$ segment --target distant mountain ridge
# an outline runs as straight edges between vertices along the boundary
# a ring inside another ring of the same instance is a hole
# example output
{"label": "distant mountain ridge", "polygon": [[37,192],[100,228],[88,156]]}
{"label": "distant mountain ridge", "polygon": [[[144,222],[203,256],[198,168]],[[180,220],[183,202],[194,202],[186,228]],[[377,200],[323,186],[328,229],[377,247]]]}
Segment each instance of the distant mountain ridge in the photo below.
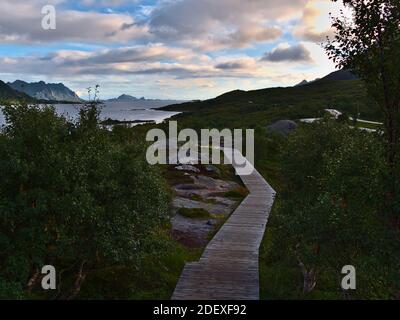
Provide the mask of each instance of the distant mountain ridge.
{"label": "distant mountain ridge", "polygon": [[[125,94],[120,95],[119,97],[106,100],[107,101],[134,101],[141,100],[139,99],[133,96]],[[146,100],[143,98],[142,98],[141,99],[142,100]]]}
{"label": "distant mountain ridge", "polygon": [[56,101],[75,102],[84,102],[75,92],[71,90],[62,83],[46,83],[42,81],[34,83],[29,83],[21,80],[17,80],[8,84],[11,88],[15,90],[26,94],[33,98],[40,100]]}
{"label": "distant mountain ridge", "polygon": [[344,81],[355,80],[359,80],[359,77],[352,72],[351,70],[343,69],[341,70],[335,71],[322,78],[318,78],[312,81],[310,81],[304,80],[296,85],[294,86],[297,87],[307,85],[313,83],[319,82],[334,81]]}
{"label": "distant mountain ridge", "polygon": [[122,102],[137,101],[141,101],[146,102],[144,101],[151,102],[164,102],[168,101],[175,102],[181,102],[177,100],[173,100],[155,99],[147,99],[144,97],[138,98],[127,94],[123,94],[116,98],[112,98],[104,101],[113,102]]}
{"label": "distant mountain ridge", "polygon": [[304,80],[299,83],[294,86],[297,87],[305,85],[309,83],[307,80]]}
{"label": "distant mountain ridge", "polygon": [[0,100],[12,101],[16,100],[20,101],[21,100],[31,101],[33,99],[28,95],[15,90],[9,86],[4,82],[0,80]]}
{"label": "distant mountain ridge", "polygon": [[359,80],[359,77],[356,75],[350,70],[343,69],[331,73],[324,77],[319,80],[320,81],[342,81],[355,80]]}
{"label": "distant mountain ridge", "polygon": [[152,99],[147,99],[144,97],[138,98],[127,94],[123,94],[118,97],[102,101],[108,103],[122,104],[131,107],[137,110],[138,108],[146,109],[156,109],[167,106],[167,105],[184,103],[188,101],[174,100]]}

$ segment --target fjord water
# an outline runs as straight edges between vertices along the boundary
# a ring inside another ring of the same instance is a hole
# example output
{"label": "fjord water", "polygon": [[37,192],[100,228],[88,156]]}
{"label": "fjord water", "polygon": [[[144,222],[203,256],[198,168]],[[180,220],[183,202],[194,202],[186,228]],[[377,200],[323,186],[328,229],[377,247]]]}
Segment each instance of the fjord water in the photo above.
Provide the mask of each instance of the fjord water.
{"label": "fjord water", "polygon": [[[166,101],[152,100],[142,101],[138,100],[138,101],[121,102],[109,101],[105,102],[100,106],[101,110],[100,116],[102,120],[110,119],[122,121],[140,121],[138,120],[147,121],[155,121],[156,123],[160,123],[169,118],[179,113],[180,112],[171,112],[154,109],[175,103],[172,101]],[[79,110],[82,106],[78,104],[58,104],[54,106],[58,114],[64,116],[68,119],[73,120],[77,119]],[[5,124],[4,116],[0,107],[0,126]]]}

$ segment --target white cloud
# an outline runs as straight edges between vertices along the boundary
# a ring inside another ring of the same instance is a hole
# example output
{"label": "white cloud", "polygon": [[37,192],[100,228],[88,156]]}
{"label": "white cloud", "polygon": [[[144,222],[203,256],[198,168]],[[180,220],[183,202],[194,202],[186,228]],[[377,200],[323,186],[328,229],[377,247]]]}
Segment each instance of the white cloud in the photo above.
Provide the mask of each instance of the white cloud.
{"label": "white cloud", "polygon": [[[0,27],[0,41],[3,43],[33,43],[60,42],[64,41],[88,43],[100,43],[123,42],[146,37],[147,33],[147,27],[136,25],[134,20],[129,14],[107,14],[88,11],[60,10],[56,6],[57,12],[56,18],[57,24],[56,30],[44,30],[41,23],[43,16],[41,12],[42,6],[47,3],[58,5],[62,1],[37,0],[33,1],[11,0],[2,0],[1,4]],[[123,25],[129,25],[131,28],[123,29]]]}
{"label": "white cloud", "polygon": [[293,29],[293,34],[303,40],[319,43],[324,42],[327,36],[333,36],[333,30],[331,27],[331,22],[329,14],[331,13],[335,16],[340,15],[340,10],[344,9],[343,5],[339,2],[333,2],[330,0],[310,0],[304,8],[302,17],[299,24]]}
{"label": "white cloud", "polygon": [[[112,90],[120,92],[133,85],[157,93],[165,97],[175,92],[174,97],[195,98],[219,94],[232,89],[253,89],[279,85],[291,85],[304,79],[311,80],[333,70],[333,64],[329,61],[321,48],[312,43],[322,40],[329,30],[328,13],[333,6],[328,0],[159,0],[156,5],[147,6],[136,0],[80,0],[86,11],[68,10],[69,0],[1,0],[0,31],[0,44],[28,44],[36,48],[43,46],[51,53],[36,55],[15,56],[11,53],[0,56],[0,71],[2,79],[51,80],[69,83],[76,90],[83,91],[86,86],[99,82],[107,85],[103,90],[112,96]],[[55,4],[57,9],[57,29],[48,31],[41,29],[41,7],[48,4]],[[248,56],[243,52],[264,52],[263,43],[281,43],[262,57]],[[138,5],[134,12],[121,12],[119,6],[123,4]],[[289,32],[298,38],[298,43],[284,44]],[[103,10],[109,8],[108,13],[94,11],[100,4]],[[82,50],[63,50],[72,44]],[[254,46],[255,51],[235,50]],[[215,50],[224,49],[216,56]],[[150,96],[143,91],[142,95]]]}
{"label": "white cloud", "polygon": [[293,18],[307,1],[305,0],[253,0],[249,1],[235,0],[205,0],[201,1],[195,0],[182,0],[175,2],[169,2],[154,10],[150,16],[149,25],[149,30],[156,38],[188,44],[204,50],[213,50],[223,48],[235,48],[249,46],[258,43],[275,40],[282,35],[281,27],[275,21]]}

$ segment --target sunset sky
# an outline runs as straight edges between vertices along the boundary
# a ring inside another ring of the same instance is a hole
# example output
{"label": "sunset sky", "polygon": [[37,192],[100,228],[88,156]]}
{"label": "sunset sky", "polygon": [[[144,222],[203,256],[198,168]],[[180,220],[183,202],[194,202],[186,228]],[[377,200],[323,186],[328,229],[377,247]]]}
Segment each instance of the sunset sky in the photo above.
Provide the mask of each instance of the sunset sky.
{"label": "sunset sky", "polygon": [[[86,99],[85,87],[101,84],[101,98],[115,97],[123,93],[151,98],[192,99],[210,98],[233,89],[249,90],[277,86],[288,86],[296,84],[304,79],[311,80],[324,75],[334,70],[334,66],[327,58],[319,43],[331,32],[330,28],[329,11],[337,15],[339,7],[327,0],[98,0],[64,1],[60,0],[0,0],[0,80],[13,81],[17,79],[28,81],[62,82]],[[43,5],[55,5],[57,12],[57,30],[43,30],[41,26]]]}

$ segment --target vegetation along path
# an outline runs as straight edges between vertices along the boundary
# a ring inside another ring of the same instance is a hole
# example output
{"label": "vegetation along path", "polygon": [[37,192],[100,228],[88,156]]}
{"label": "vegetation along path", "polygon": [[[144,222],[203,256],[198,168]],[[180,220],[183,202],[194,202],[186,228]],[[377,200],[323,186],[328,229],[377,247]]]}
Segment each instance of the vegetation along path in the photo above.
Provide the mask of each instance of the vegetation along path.
{"label": "vegetation along path", "polygon": [[[238,207],[209,243],[199,261],[186,264],[171,299],[176,300],[259,300],[259,249],[276,193],[255,168],[251,175],[242,175],[234,164],[236,171],[248,189],[250,193]],[[243,160],[247,160],[240,154]]]}

